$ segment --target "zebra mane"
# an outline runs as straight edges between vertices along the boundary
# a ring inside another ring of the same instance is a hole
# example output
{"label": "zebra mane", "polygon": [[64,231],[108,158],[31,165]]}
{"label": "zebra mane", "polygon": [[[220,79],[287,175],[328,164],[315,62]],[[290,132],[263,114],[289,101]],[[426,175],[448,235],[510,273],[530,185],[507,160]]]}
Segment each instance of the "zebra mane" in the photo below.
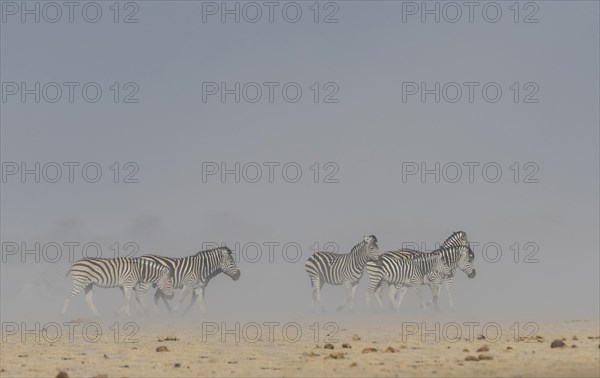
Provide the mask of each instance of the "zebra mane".
{"label": "zebra mane", "polygon": [[467,240],[467,236],[466,232],[462,231],[457,231],[455,232],[454,232],[444,241],[440,247],[441,248],[453,246],[455,245],[454,242],[460,240]]}
{"label": "zebra mane", "polygon": [[201,251],[197,252],[194,256],[199,256],[216,252],[220,252],[224,251],[228,254],[231,255],[232,253],[231,249],[225,246],[221,247],[219,247]]}
{"label": "zebra mane", "polygon": [[364,246],[367,242],[364,240],[362,241],[356,245],[351,249],[350,253],[354,253],[355,252]]}

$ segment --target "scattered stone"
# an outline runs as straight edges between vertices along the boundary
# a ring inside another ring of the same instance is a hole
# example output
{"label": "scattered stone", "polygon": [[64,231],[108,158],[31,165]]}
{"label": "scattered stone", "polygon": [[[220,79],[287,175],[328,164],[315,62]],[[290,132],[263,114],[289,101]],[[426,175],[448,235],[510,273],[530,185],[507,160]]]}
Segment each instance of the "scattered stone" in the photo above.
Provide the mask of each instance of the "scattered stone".
{"label": "scattered stone", "polygon": [[69,378],[68,374],[65,372],[64,371],[60,371],[57,375],[56,378]]}
{"label": "scattered stone", "polygon": [[356,364],[358,363],[354,362],[350,364],[349,367],[355,367],[358,365]]}
{"label": "scattered stone", "polygon": [[181,367],[181,363],[176,363],[175,362],[174,367],[177,368]]}
{"label": "scattered stone", "polygon": [[466,358],[465,356],[465,361],[478,361],[478,358],[474,356],[467,356]]}
{"label": "scattered stone", "polygon": [[167,347],[165,346],[160,346],[156,348],[156,352],[167,352],[169,351]]}
{"label": "scattered stone", "polygon": [[96,375],[92,378],[108,378],[108,375],[106,374],[99,374],[97,375]]}
{"label": "scattered stone", "polygon": [[334,346],[331,344],[329,343],[324,345],[324,349],[334,349]]}
{"label": "scattered stone", "polygon": [[510,346],[508,346],[507,345],[506,350],[513,350],[514,348]]}
{"label": "scattered stone", "polygon": [[489,347],[486,345],[483,346],[478,349],[477,348],[477,352],[487,352],[489,351]]}
{"label": "scattered stone", "polygon": [[228,364],[237,364],[237,361],[228,361]]}
{"label": "scattered stone", "polygon": [[566,338],[564,337],[560,340],[565,341],[566,341]]}
{"label": "scattered stone", "polygon": [[485,336],[483,335],[481,335],[476,338],[479,340],[485,340]]}
{"label": "scattered stone", "polygon": [[129,368],[129,365],[126,364],[126,365],[121,366],[124,368]]}
{"label": "scattered stone", "polygon": [[564,348],[566,344],[562,340],[556,339],[551,344],[551,348]]}
{"label": "scattered stone", "polygon": [[342,348],[346,349],[350,349],[352,348],[350,344],[344,343],[343,345],[342,343]]}
{"label": "scattered stone", "polygon": [[355,341],[359,341],[361,340],[360,336],[359,336],[355,334],[354,336],[353,334],[352,340]]}
{"label": "scattered stone", "polygon": [[394,353],[398,352],[398,350],[390,346],[388,348],[384,350],[384,352],[389,353]]}
{"label": "scattered stone", "polygon": [[484,354],[480,354],[478,357],[479,360],[492,360],[493,358],[493,356]]}
{"label": "scattered stone", "polygon": [[103,355],[104,359],[109,359],[109,357],[105,354]]}
{"label": "scattered stone", "polygon": [[17,356],[23,358],[28,357],[28,355],[26,354],[21,354]]}
{"label": "scattered stone", "polygon": [[340,352],[335,352],[337,353],[330,353],[327,357],[326,355],[325,359],[343,359],[344,357],[344,353]]}
{"label": "scattered stone", "polygon": [[312,352],[305,352],[301,355],[305,356],[310,357],[316,357],[321,355],[316,353],[315,353],[311,351]]}
{"label": "scattered stone", "polygon": [[572,339],[574,341],[578,341],[579,339],[578,340],[577,336],[573,336]]}
{"label": "scattered stone", "polygon": [[377,352],[377,349],[375,348],[370,347],[368,348],[364,348],[362,351],[363,354],[367,353],[376,352]]}
{"label": "scattered stone", "polygon": [[574,348],[577,348],[577,345],[574,344],[570,347]]}
{"label": "scattered stone", "polygon": [[158,340],[159,342],[168,341],[178,341],[180,340],[176,337],[172,336],[168,336],[163,339],[159,338]]}
{"label": "scattered stone", "polygon": [[466,353],[470,352],[470,350],[466,348],[462,350],[464,351],[462,352],[468,352]]}
{"label": "scattered stone", "polygon": [[593,339],[591,340],[596,339],[600,339],[600,336],[588,336],[588,339]]}
{"label": "scattered stone", "polygon": [[402,345],[401,344],[400,349],[406,349],[409,348],[405,345]]}

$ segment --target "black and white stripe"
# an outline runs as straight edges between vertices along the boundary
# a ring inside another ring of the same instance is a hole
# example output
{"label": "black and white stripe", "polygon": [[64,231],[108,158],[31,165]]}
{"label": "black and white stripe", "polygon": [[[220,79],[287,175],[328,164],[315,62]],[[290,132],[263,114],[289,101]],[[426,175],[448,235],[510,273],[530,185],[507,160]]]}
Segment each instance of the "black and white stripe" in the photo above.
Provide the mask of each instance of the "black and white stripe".
{"label": "black and white stripe", "polygon": [[317,252],[310,257],[305,264],[305,269],[310,279],[313,291],[313,301],[315,306],[320,303],[320,291],[325,283],[333,285],[343,285],[347,292],[347,298],[345,304],[339,307],[338,312],[350,305],[350,310],[354,304],[354,299],[358,285],[364,273],[365,264],[368,260],[378,258],[378,252],[377,239],[373,234],[366,237],[347,254],[341,254],[329,252]]}
{"label": "black and white stripe", "polygon": [[[228,275],[234,280],[238,280],[241,274],[233,258],[232,252],[227,246],[198,252],[194,255],[179,258],[175,258],[153,255],[145,255],[143,258],[149,259],[171,269],[173,276],[173,288],[183,290],[175,308],[176,312],[189,293],[192,292],[192,298],[190,303],[184,312],[184,315],[196,301],[199,296],[201,311],[205,313],[204,294],[204,289],[209,284],[210,279],[222,272]],[[171,308],[166,299],[173,295],[167,295],[159,289],[156,292],[154,297],[156,305],[161,296],[170,313]]]}
{"label": "black and white stripe", "polygon": [[[470,278],[475,277],[475,272],[472,266],[474,255],[470,248],[465,232],[459,231],[454,233],[444,241],[441,248],[433,252],[439,253],[445,266],[450,270],[432,270],[424,277],[423,282],[429,285],[433,295],[433,302],[438,310],[438,299],[441,282],[445,282],[450,304],[453,308],[452,296],[451,298],[450,289],[455,271],[459,265],[459,260],[463,255],[459,253],[458,249],[451,247],[466,247],[465,262],[460,266],[465,269]],[[369,272],[369,287],[366,294],[367,306],[370,306],[370,294],[374,293],[379,305],[383,306],[381,299],[381,292],[385,285],[393,281],[394,272],[388,270],[395,266],[389,262],[383,265],[373,262],[369,262],[366,267]],[[415,250],[407,249],[399,249],[401,250],[387,252],[382,255],[382,259],[386,259],[389,257],[400,259],[411,259],[422,255],[423,253]],[[417,292],[422,299],[419,288]],[[470,268],[466,265],[470,262]]]}
{"label": "black and white stripe", "polygon": [[[73,277],[73,288],[66,298],[61,314],[65,314],[70,302],[84,288],[87,303],[95,315],[99,315],[92,299],[93,285],[106,288],[120,287],[124,295],[125,302],[120,311],[124,311],[129,314],[131,292],[136,285],[156,285],[161,291],[172,295],[173,289],[172,285],[171,272],[168,268],[149,260],[141,258],[88,258],[77,261],[73,264],[67,273]],[[135,297],[143,307],[143,292],[138,291]]]}

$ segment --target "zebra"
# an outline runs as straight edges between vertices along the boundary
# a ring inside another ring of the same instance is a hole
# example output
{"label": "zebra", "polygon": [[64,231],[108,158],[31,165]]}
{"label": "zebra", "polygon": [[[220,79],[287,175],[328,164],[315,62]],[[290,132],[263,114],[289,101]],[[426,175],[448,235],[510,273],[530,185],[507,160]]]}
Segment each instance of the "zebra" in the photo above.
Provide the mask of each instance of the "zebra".
{"label": "zebra", "polygon": [[[440,277],[438,272],[434,271],[429,273],[428,280],[433,296],[433,302],[438,310],[437,300],[441,286],[437,282],[441,280],[445,283],[449,299],[450,307],[453,308],[453,303],[450,290],[456,268],[456,264],[453,257],[444,253],[443,257],[445,264],[451,268],[449,274]],[[381,292],[386,283],[382,279],[383,273],[380,266],[373,262],[367,263],[367,270],[369,273],[369,287],[366,293],[366,299],[367,307],[370,307],[370,294],[374,293],[380,307],[384,307],[381,298]],[[455,231],[442,243],[441,248],[464,245],[469,246],[467,235],[464,231]],[[392,255],[399,257],[413,257],[422,253],[422,252],[410,249],[401,249],[396,251],[390,251],[386,252],[381,256]],[[425,301],[422,296],[422,308],[430,305],[432,301]],[[469,255],[472,262],[475,259],[472,250]],[[420,295],[419,289],[416,294]]]}
{"label": "zebra", "polygon": [[[65,300],[62,312],[64,316],[70,303],[83,288],[85,292],[86,300],[94,315],[100,316],[92,300],[93,285],[106,288],[120,287],[124,295],[125,301],[119,312],[125,311],[129,316],[131,291],[137,285],[150,285],[154,284],[163,292],[172,295],[173,291],[173,282],[170,269],[147,259],[139,258],[126,258],[85,258],[74,263],[66,274],[71,274],[73,278],[73,287]],[[143,292],[138,290],[135,297],[140,305],[144,307]]]}
{"label": "zebra", "polygon": [[[369,264],[367,268],[372,278],[369,290],[379,290],[382,282],[390,284],[388,295],[394,308],[398,310],[404,295],[408,287],[416,287],[418,296],[423,298],[420,293],[420,285],[428,283],[434,295],[434,303],[438,311],[437,299],[440,283],[452,275],[457,266],[470,278],[474,278],[476,273],[473,264],[473,254],[468,244],[437,249],[428,253],[424,253],[412,250],[402,250],[391,253],[385,253],[380,259],[378,265]],[[400,288],[400,298],[396,301],[396,293]],[[381,306],[380,290],[377,297]]]}
{"label": "zebra", "polygon": [[354,299],[360,280],[364,273],[365,264],[370,260],[379,258],[378,251],[377,238],[373,235],[365,237],[360,243],[354,246],[348,254],[339,254],[331,252],[317,252],[310,257],[305,264],[305,269],[310,279],[313,291],[313,303],[315,307],[320,303],[320,292],[325,282],[334,285],[342,285],[346,289],[347,297],[346,301],[343,305],[338,307],[338,311],[345,309],[348,305],[351,310],[354,305]]}
{"label": "zebra", "polygon": [[173,273],[173,289],[183,289],[174,311],[166,300],[174,298],[172,294],[167,294],[159,288],[155,291],[154,301],[156,307],[161,297],[169,312],[173,311],[177,312],[184,299],[192,292],[192,298],[188,306],[182,314],[186,314],[199,297],[201,313],[205,313],[206,309],[204,301],[204,290],[211,278],[222,272],[226,274],[236,281],[240,278],[241,273],[233,259],[232,252],[228,247],[224,246],[199,252],[193,255],[184,257],[176,258],[154,255],[143,255],[144,258],[149,259],[170,269]]}

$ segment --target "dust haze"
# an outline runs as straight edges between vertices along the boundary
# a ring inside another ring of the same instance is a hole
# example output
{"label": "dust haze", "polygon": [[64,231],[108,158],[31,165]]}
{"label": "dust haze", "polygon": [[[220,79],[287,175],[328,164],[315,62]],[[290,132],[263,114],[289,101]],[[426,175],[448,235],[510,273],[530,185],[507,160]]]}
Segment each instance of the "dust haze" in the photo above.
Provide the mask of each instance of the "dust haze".
{"label": "dust haze", "polygon": [[[466,231],[475,253],[476,278],[470,280],[459,270],[453,288],[456,311],[449,310],[444,287],[440,299],[442,314],[420,309],[414,290],[408,291],[399,314],[365,309],[367,273],[363,276],[352,315],[334,311],[345,299],[344,288],[325,285],[322,299],[327,309],[323,319],[371,320],[382,314],[399,319],[426,319],[446,316],[459,319],[545,320],[598,319],[599,309],[599,65],[598,4],[593,2],[542,2],[537,24],[514,23],[506,7],[500,23],[421,23],[418,17],[401,22],[401,2],[339,2],[338,23],[314,23],[305,2],[302,22],[221,23],[218,17],[202,22],[202,3],[140,2],[139,23],[56,24],[5,22],[1,29],[2,82],[99,82],[104,88],[102,102],[20,102],[18,95],[1,104],[1,162],[42,162],[97,162],[102,168],[102,179],[93,184],[76,175],[72,184],[64,176],[57,184],[13,174],[2,183],[1,238],[3,242],[1,272],[1,321],[39,321],[57,319],[73,280],[64,275],[88,242],[101,247],[102,256],[154,253],[174,257],[190,255],[215,245],[230,246],[242,274],[238,282],[219,274],[206,288],[206,316],[195,305],[185,317],[167,315],[162,302],[154,321],[166,324],[199,322],[203,319],[274,320],[313,316],[310,283],[303,267],[306,260],[317,248],[346,253],[366,235],[376,234],[381,253],[407,246],[431,251],[454,231]],[[289,102],[277,95],[272,104],[263,85],[263,98],[256,103],[212,94],[203,103],[203,83],[238,83],[297,82],[303,90],[301,101]],[[499,83],[503,91],[499,102],[486,102],[478,90],[472,104],[463,85],[463,98],[456,103],[413,94],[403,103],[403,82],[427,83],[429,88],[451,82]],[[120,290],[95,288],[94,298],[103,318],[111,320],[123,302]],[[108,85],[136,82],[138,103],[114,103]],[[72,303],[66,318],[88,318],[92,315],[81,293]],[[538,85],[537,103],[522,103],[525,82]],[[135,162],[137,182],[122,182],[131,169],[123,166]],[[334,82],[336,103],[322,101],[332,90],[324,84]],[[517,104],[510,86],[517,82],[522,90]],[[242,169],[247,162],[262,167],[261,178],[255,182],[255,165]],[[62,256],[51,262],[56,253],[47,243],[60,244]],[[430,172],[440,162],[439,172],[421,176],[422,162]],[[271,183],[266,163],[277,163]],[[240,162],[240,172],[221,175],[221,166],[233,171]],[[78,243],[71,258],[64,243]],[[467,163],[477,163],[471,183]],[[110,166],[119,161],[117,184]],[[314,101],[313,83],[320,87],[318,103]],[[454,183],[456,165],[461,166],[461,178]],[[501,178],[494,182],[496,166],[501,167]],[[493,163],[485,178],[481,167]],[[417,166],[419,171],[408,176],[406,169]],[[216,174],[207,174],[208,167],[220,167]],[[293,163],[284,178],[282,166]],[[6,248],[20,246],[14,254]]]}

